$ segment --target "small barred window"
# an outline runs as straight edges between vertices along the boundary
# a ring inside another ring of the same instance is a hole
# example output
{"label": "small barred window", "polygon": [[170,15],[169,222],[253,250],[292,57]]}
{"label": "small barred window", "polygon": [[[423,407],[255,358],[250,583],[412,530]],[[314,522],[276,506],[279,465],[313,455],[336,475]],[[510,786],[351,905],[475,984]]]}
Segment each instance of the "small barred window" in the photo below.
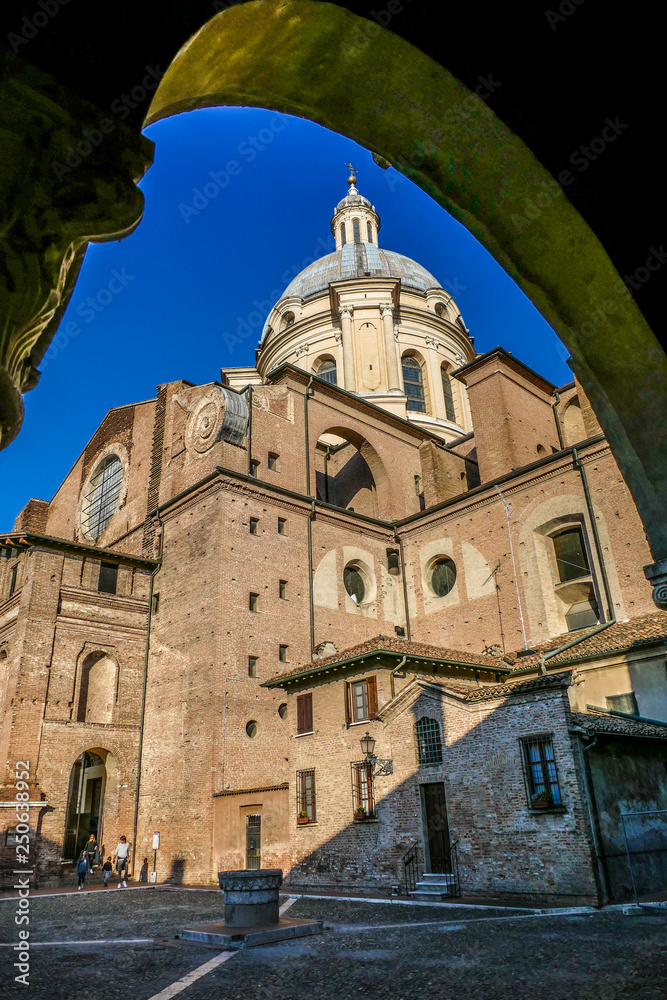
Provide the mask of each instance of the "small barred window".
{"label": "small barred window", "polygon": [[437,720],[423,716],[416,724],[416,733],[419,761],[420,765],[428,765],[441,764],[443,759],[441,733]]}

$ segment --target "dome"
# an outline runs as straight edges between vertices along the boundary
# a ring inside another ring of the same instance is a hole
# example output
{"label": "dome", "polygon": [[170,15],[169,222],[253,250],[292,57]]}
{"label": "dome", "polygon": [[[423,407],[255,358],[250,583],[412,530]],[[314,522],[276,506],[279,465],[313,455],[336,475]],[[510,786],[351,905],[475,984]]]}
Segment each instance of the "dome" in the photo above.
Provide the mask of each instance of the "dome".
{"label": "dome", "polygon": [[280,298],[295,296],[305,299],[327,290],[329,283],[344,280],[368,277],[388,277],[400,279],[403,286],[424,293],[429,289],[442,287],[435,277],[420,264],[401,254],[379,248],[375,244],[363,242],[358,244],[350,243],[310,264],[294,278]]}

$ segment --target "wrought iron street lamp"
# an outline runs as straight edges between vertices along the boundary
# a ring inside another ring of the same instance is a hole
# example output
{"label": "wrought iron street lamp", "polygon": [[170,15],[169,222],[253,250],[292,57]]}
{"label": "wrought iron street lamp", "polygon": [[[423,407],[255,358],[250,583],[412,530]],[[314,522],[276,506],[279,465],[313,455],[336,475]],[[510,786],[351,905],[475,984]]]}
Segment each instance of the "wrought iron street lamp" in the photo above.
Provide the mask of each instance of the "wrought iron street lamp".
{"label": "wrought iron street lamp", "polygon": [[360,741],[362,752],[371,774],[373,778],[378,776],[389,775],[393,773],[393,760],[389,759],[380,759],[376,757],[374,753],[376,741],[367,730],[365,735]]}

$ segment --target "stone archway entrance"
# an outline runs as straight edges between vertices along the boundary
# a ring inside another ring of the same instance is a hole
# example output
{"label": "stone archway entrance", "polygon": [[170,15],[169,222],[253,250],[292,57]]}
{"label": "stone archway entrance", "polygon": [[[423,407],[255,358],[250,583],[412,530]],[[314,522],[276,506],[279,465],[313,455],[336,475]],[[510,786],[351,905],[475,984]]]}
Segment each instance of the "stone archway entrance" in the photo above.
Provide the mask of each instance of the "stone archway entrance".
{"label": "stone archway entrance", "polygon": [[102,844],[104,803],[107,777],[105,760],[97,751],[87,750],[76,759],[71,771],[70,777],[62,861],[75,861],[79,856],[92,832],[95,836],[99,846]]}

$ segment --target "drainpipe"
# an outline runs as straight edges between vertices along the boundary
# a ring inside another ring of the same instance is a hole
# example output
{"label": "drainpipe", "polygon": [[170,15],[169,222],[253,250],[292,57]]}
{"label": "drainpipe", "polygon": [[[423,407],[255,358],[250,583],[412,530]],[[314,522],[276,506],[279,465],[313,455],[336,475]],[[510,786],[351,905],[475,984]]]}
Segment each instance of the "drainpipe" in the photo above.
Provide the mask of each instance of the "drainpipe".
{"label": "drainpipe", "polygon": [[314,604],[313,583],[312,523],[315,517],[315,500],[311,493],[308,409],[309,396],[314,377],[311,373],[304,398],[304,422],[305,446],[306,494],[311,502],[311,508],[308,515],[307,529],[308,545],[308,571],[309,593],[311,663],[314,654],[315,638]]}
{"label": "drainpipe", "polygon": [[590,494],[586,473],[582,463],[578,455],[577,449],[575,446],[572,450],[573,460],[579,471],[581,478],[596,550],[600,567],[607,604],[608,608],[609,618],[615,620],[615,616],[613,608],[613,603],[599,536],[597,525]]}
{"label": "drainpipe", "polygon": [[145,719],[147,688],[147,680],[150,646],[150,635],[152,620],[154,580],[157,573],[161,568],[163,555],[164,537],[164,526],[159,514],[159,508],[154,512],[161,530],[158,563],[151,573],[149,589],[149,597],[143,678],[138,753],[138,758],[132,842],[132,873],[135,871],[138,822],[139,800],[142,765],[142,759]]}
{"label": "drainpipe", "polygon": [[558,412],[558,407],[560,403],[560,395],[557,389],[553,394],[556,398],[556,402],[552,403],[552,408],[561,451],[565,448],[565,444],[560,420]]}
{"label": "drainpipe", "polygon": [[248,418],[248,464],[247,469],[249,477],[252,475],[252,411],[253,389],[253,385],[248,385],[248,409],[249,413]]}
{"label": "drainpipe", "polygon": [[395,690],[394,675],[405,665],[407,658],[407,654],[405,654],[395,668],[391,671],[390,675],[391,695],[392,701],[395,696]]}
{"label": "drainpipe", "polygon": [[584,788],[591,820],[591,830],[598,871],[598,887],[599,905],[603,906],[608,903],[611,895],[609,873],[606,858],[602,846],[599,812],[598,810],[588,752],[595,747],[599,736],[595,733],[592,742],[585,745],[579,744],[584,778]]}
{"label": "drainpipe", "polygon": [[403,584],[403,590],[407,640],[411,642],[411,632],[409,612],[408,601],[406,573],[404,555],[403,542],[396,529],[394,529],[394,536],[399,545],[401,565],[401,569]]}

